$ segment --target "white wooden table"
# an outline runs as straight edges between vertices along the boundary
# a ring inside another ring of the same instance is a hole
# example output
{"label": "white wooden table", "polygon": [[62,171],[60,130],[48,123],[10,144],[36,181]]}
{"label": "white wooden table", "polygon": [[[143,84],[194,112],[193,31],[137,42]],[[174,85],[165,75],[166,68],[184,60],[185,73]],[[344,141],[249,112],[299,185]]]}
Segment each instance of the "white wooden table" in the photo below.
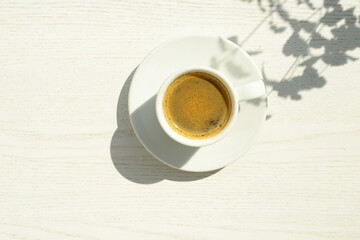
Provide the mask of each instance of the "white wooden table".
{"label": "white wooden table", "polygon": [[[360,44],[359,29],[360,1],[349,0],[330,6],[319,1],[310,1],[310,6],[303,0],[289,0],[283,4],[271,6],[268,0],[256,1],[125,1],[0,1],[0,239],[257,239],[360,239],[360,59]],[[195,33],[215,33],[228,38],[240,45],[251,54],[265,75],[269,91],[269,115],[259,139],[247,154],[233,164],[217,172],[196,174],[173,170],[154,159],[141,145],[132,131],[127,112],[127,96],[132,72],[149,51],[163,41],[175,36]]]}

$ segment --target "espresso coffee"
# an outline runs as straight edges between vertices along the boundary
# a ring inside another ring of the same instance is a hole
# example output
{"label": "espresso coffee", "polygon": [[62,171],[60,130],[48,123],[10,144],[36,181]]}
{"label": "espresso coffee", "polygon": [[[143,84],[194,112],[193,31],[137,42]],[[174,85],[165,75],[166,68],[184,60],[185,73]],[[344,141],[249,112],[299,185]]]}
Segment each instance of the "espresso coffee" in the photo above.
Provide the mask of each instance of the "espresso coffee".
{"label": "espresso coffee", "polygon": [[181,135],[190,139],[205,139],[216,135],[225,127],[230,117],[232,104],[230,95],[223,83],[212,75],[202,72],[193,72],[182,75],[174,80],[167,89],[164,96],[162,104],[164,114],[168,123],[174,131]]}

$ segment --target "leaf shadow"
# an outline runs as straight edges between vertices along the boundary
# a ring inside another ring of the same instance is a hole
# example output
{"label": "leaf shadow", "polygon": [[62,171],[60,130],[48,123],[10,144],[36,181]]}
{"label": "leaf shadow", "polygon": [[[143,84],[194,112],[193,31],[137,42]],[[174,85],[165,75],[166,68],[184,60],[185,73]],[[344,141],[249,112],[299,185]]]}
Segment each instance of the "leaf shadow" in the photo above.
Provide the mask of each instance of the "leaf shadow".
{"label": "leaf shadow", "polygon": [[[279,31],[284,25],[292,30],[292,34],[286,41],[283,46],[282,51],[284,56],[295,58],[294,62],[286,72],[282,79],[273,79],[267,76],[263,67],[262,71],[266,85],[272,88],[270,92],[276,93],[281,98],[289,98],[296,101],[301,100],[303,92],[321,88],[325,86],[328,80],[322,74],[327,67],[342,66],[350,62],[358,60],[358,58],[350,56],[349,52],[360,47],[360,29],[359,25],[360,17],[355,15],[353,7],[346,9],[336,0],[324,0],[321,7],[315,8],[312,0],[298,0],[297,5],[303,5],[313,12],[310,17],[293,17],[293,8],[286,8],[286,4],[280,3],[277,4],[272,0],[267,1],[269,8],[265,7],[264,1],[258,1],[259,10],[266,12],[273,11],[280,19],[279,23],[269,20],[269,27],[275,34],[279,34],[283,31]],[[322,32],[326,27],[332,35],[331,38],[324,37]],[[322,50],[317,55],[311,54],[316,50]],[[320,13],[319,17],[314,19],[315,13]],[[301,73],[297,75],[293,74],[296,71]],[[322,65],[326,66],[322,68],[318,66]],[[308,35],[305,38],[304,33]]]}
{"label": "leaf shadow", "polygon": [[[228,39],[239,45],[244,45],[261,26],[267,22],[271,31],[275,34],[281,34],[286,30],[290,30],[290,35],[283,45],[282,49],[283,57],[288,58],[295,59],[293,63],[280,79],[269,76],[266,72],[263,64],[262,71],[267,87],[271,89],[268,93],[275,93],[282,98],[297,101],[302,99],[304,91],[323,88],[328,81],[323,74],[324,70],[330,67],[342,66],[350,62],[357,61],[358,57],[351,56],[351,51],[360,47],[360,16],[355,15],[355,7],[360,7],[360,3],[354,3],[354,6],[345,8],[338,0],[323,0],[319,7],[315,7],[320,3],[309,0],[297,0],[297,4],[308,9],[311,13],[310,16],[303,16],[299,17],[294,8],[287,5],[287,0],[283,1],[269,0],[258,0],[257,4],[260,11],[266,13],[265,16],[244,39],[240,44],[238,37],[232,36]],[[323,31],[331,33],[331,37],[325,37]],[[278,21],[273,20],[277,16]]]}

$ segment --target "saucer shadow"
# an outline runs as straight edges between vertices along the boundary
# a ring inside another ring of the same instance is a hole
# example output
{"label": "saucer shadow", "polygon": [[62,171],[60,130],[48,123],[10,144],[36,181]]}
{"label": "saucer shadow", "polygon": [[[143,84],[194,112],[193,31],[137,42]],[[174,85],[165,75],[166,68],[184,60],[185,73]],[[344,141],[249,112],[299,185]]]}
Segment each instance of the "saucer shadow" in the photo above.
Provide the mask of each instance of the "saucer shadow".
{"label": "saucer shadow", "polygon": [[[131,73],[124,84],[119,97],[117,107],[117,123],[118,127],[111,138],[110,150],[112,161],[117,171],[125,178],[135,183],[144,184],[153,184],[166,179],[173,181],[194,181],[208,177],[216,173],[221,170],[196,173],[183,171],[172,168],[164,164],[151,155],[142,145],[133,131],[130,121],[128,110],[128,94],[131,81],[136,70],[136,67]],[[138,109],[148,109],[144,105],[149,104],[155,104],[152,102],[156,99],[153,97],[142,106]],[[186,156],[182,155],[185,159],[190,157],[194,154],[196,150],[185,152]]]}

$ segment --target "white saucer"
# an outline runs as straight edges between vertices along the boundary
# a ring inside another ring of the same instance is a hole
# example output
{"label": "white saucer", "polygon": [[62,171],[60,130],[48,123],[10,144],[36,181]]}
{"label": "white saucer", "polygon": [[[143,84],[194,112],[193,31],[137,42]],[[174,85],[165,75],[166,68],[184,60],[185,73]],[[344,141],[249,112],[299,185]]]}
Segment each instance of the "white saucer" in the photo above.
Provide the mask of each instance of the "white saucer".
{"label": "white saucer", "polygon": [[232,81],[235,86],[262,79],[261,73],[249,55],[237,45],[228,40],[218,36],[206,35],[192,35],[169,40],[163,43],[152,51],[137,68],[132,80],[129,92],[129,111],[131,123],[136,134],[140,141],[150,153],[165,164],[178,169],[195,172],[202,172],[220,169],[237,159],[249,149],[266,118],[267,102],[266,97],[240,103],[240,111],[233,129],[225,138],[214,144],[205,147],[197,148],[185,146],[174,141],[163,131],[156,118],[155,105],[156,95],[164,79],[178,69],[190,66],[208,66],[218,70]]}

